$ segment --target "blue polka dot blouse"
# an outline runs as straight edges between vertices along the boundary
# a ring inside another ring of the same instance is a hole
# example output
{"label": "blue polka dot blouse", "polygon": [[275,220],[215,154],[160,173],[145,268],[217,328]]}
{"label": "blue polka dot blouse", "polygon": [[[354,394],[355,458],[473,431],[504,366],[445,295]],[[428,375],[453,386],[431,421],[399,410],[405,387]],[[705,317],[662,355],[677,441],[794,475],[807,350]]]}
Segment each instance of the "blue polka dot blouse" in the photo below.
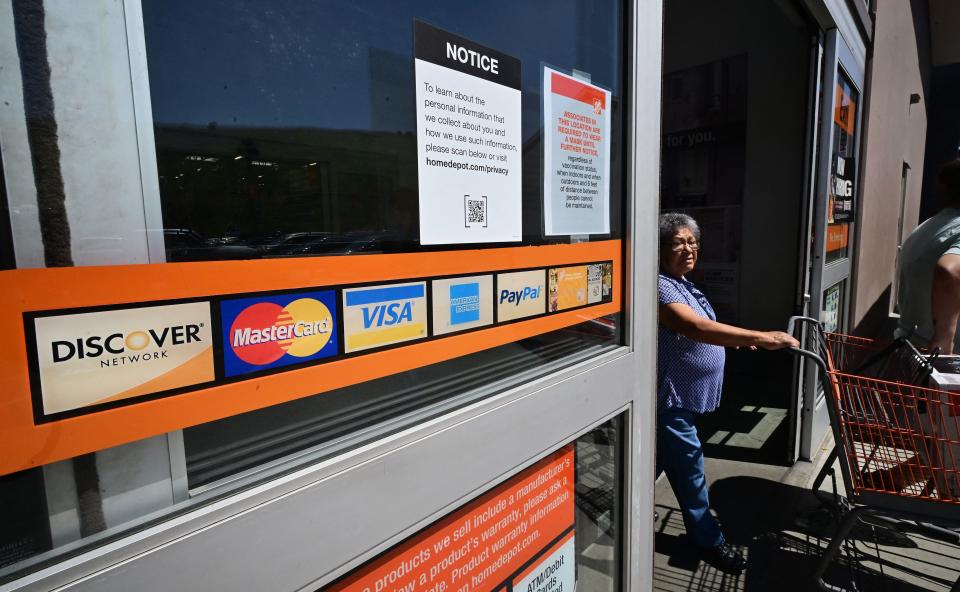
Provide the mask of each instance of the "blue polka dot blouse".
{"label": "blue polka dot blouse", "polygon": [[[661,324],[658,328],[658,410],[674,408],[696,413],[703,413],[715,410],[720,403],[725,357],[725,351],[723,347],[698,342],[671,331]],[[700,316],[716,321],[716,314],[704,295],[693,283],[683,278],[677,279],[661,273],[658,277],[658,300],[660,305],[675,303],[686,304]]]}

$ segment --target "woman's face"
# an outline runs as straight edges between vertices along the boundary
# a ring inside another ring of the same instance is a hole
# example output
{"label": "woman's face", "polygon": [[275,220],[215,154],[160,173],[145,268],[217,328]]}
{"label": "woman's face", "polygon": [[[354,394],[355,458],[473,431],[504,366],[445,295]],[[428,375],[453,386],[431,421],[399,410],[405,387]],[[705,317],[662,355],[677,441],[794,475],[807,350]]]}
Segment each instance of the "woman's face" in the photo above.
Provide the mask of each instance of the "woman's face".
{"label": "woman's face", "polygon": [[698,243],[692,231],[686,227],[681,227],[674,234],[668,243],[661,248],[661,268],[668,274],[675,277],[681,277],[692,271],[695,266],[698,255]]}

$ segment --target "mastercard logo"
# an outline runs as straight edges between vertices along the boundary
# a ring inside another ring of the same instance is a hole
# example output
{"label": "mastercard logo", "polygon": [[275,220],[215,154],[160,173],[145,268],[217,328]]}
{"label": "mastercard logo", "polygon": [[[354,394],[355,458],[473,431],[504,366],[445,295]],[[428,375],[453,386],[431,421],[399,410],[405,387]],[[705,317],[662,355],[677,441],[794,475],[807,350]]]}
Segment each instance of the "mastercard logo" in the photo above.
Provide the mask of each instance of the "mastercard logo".
{"label": "mastercard logo", "polygon": [[275,363],[286,355],[296,358],[307,358],[316,354],[328,344],[334,331],[333,317],[327,305],[313,298],[300,298],[282,306],[272,302],[257,302],[238,313],[230,327],[229,340],[232,351],[241,360],[249,364],[260,366]]}

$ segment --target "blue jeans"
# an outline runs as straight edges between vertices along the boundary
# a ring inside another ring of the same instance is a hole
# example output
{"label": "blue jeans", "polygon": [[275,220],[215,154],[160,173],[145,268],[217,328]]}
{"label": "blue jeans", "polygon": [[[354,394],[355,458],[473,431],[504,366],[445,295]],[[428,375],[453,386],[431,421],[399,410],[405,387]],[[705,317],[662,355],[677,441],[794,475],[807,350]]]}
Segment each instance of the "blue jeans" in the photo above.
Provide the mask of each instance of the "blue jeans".
{"label": "blue jeans", "polygon": [[709,511],[708,489],[704,473],[703,449],[696,430],[693,413],[676,409],[665,409],[658,414],[657,433],[657,460],[656,477],[665,472],[679,503],[687,533],[698,547],[712,548],[725,541],[718,522]]}

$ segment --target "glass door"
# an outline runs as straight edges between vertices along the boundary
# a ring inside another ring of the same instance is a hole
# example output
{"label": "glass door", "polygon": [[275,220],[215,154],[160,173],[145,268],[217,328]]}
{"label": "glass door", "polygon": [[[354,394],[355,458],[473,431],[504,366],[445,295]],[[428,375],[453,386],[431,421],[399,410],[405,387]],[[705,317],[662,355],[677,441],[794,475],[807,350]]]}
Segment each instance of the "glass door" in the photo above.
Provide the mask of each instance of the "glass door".
{"label": "glass door", "polygon": [[[813,214],[812,259],[810,268],[809,301],[808,315],[818,317],[827,332],[844,332],[848,330],[847,312],[850,295],[854,228],[859,187],[858,182],[862,96],[864,81],[864,67],[835,28],[826,33],[823,76],[820,96],[821,110]],[[807,365],[804,374],[803,402],[800,457],[811,458],[830,427],[824,397],[813,368]]]}
{"label": "glass door", "polygon": [[[426,1],[313,4],[286,0],[263,4],[91,0],[80,5],[22,2],[0,8],[0,55],[21,67],[0,69],[0,88],[14,96],[0,112],[4,193],[9,197],[15,260],[0,268],[0,322],[9,337],[0,347],[4,386],[0,399],[0,532],[0,589],[120,590],[525,589],[535,581],[579,590],[646,590],[652,584],[657,233],[659,143],[661,67],[661,2],[565,0],[548,11],[501,1],[515,19],[494,18],[507,10],[453,11]],[[443,202],[444,221],[425,223]]]}

